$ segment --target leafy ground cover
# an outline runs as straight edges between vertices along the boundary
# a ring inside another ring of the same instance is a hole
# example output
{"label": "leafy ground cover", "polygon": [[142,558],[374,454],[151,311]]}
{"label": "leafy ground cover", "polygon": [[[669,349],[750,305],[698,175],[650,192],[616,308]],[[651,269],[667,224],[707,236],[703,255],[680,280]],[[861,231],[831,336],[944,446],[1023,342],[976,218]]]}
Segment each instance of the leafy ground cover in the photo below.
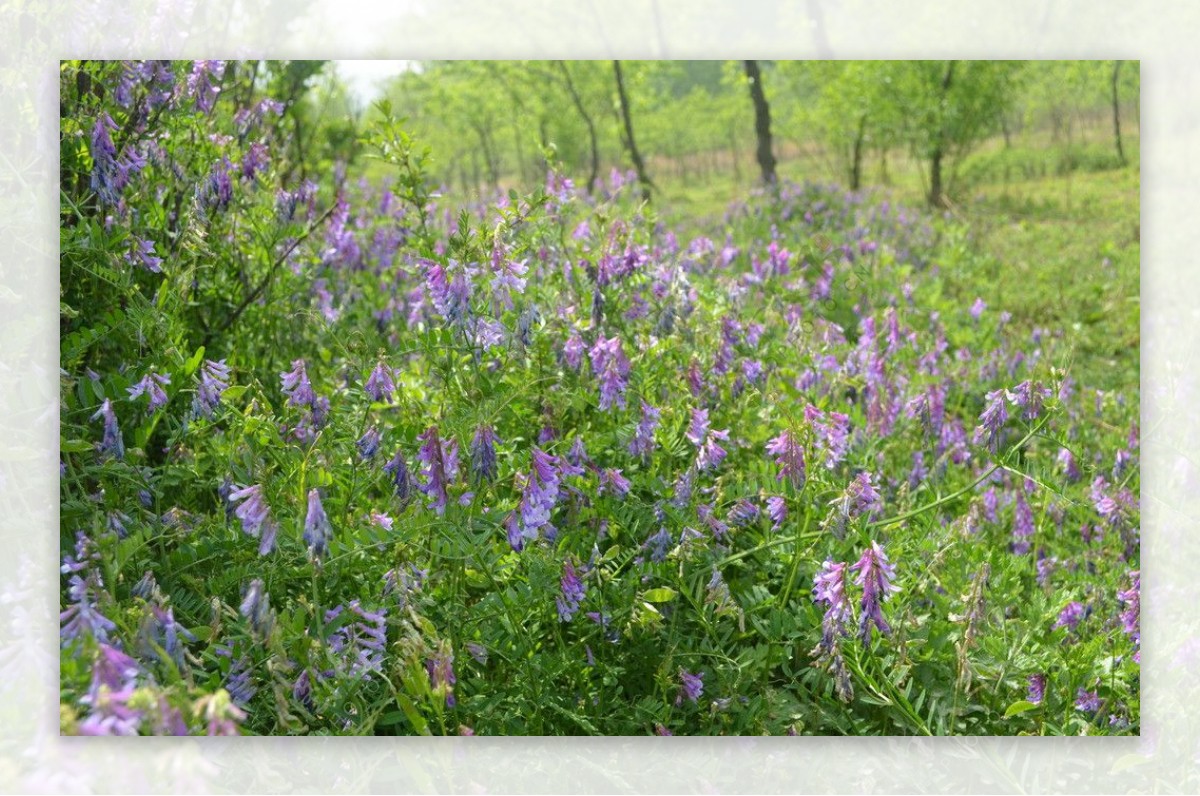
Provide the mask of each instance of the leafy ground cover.
{"label": "leafy ground cover", "polygon": [[[86,83],[64,65],[62,140],[62,726],[70,734],[1127,734],[1139,732],[1139,515],[1136,334],[1136,234],[1128,233],[1130,177],[1075,176],[1095,200],[1070,205],[1111,233],[1083,243],[1053,202],[986,190],[967,216],[934,215],[885,197],[806,182],[755,193],[699,227],[643,204],[628,175],[616,173],[590,196],[553,170],[542,188],[468,205],[442,200],[426,178],[422,147],[386,114],[367,142],[387,177],[358,181],[337,170],[297,178],[288,165],[286,110],[270,93],[221,94],[219,64],[103,64]],[[1076,282],[1064,274],[1106,245],[1101,262]],[[1025,201],[1039,202],[1016,227],[998,224]]]}

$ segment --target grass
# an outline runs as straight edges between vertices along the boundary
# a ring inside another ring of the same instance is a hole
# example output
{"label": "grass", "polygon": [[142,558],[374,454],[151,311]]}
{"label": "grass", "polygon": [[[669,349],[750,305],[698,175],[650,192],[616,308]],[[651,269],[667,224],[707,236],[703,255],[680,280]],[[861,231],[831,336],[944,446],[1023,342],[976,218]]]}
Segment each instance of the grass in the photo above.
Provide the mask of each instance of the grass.
{"label": "grass", "polygon": [[[1017,327],[1031,334],[1036,329],[1061,330],[1075,350],[1073,366],[1077,379],[1108,391],[1137,383],[1139,366],[1140,278],[1139,128],[1127,120],[1124,141],[1127,164],[1118,161],[1108,129],[1103,124],[1077,130],[1071,140],[1054,140],[1048,131],[1031,131],[1007,143],[1000,136],[987,140],[954,166],[952,204],[947,218],[966,228],[966,244],[974,253],[950,277],[966,303],[980,297],[996,312],[1009,311]],[[700,234],[719,229],[730,204],[743,200],[756,185],[754,164],[746,156],[736,174],[732,169],[683,180],[667,170],[651,175],[656,187],[654,206],[660,219],[679,231]],[[906,206],[923,207],[927,181],[923,164],[904,152],[890,152],[885,167],[877,156],[864,162],[865,188]],[[826,182],[838,181],[828,158],[813,146],[783,148],[793,155],[781,159],[776,170],[782,180]],[[378,178],[378,163],[366,171]]]}

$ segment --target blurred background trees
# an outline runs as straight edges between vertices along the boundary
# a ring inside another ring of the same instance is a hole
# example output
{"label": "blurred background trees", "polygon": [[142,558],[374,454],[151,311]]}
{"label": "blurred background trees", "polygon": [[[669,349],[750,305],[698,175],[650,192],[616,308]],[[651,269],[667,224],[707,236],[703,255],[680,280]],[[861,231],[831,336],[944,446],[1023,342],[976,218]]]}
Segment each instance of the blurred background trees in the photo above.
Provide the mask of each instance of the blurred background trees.
{"label": "blurred background trees", "polygon": [[[613,170],[636,173],[644,188],[676,193],[723,187],[730,196],[765,179],[765,162],[778,178],[839,183],[853,190],[877,186],[893,187],[944,208],[967,194],[973,184],[1004,182],[1136,164],[1139,126],[1140,70],[1137,61],[620,61],[433,61],[409,62],[379,89],[414,135],[431,147],[430,170],[444,189],[466,196],[541,183],[551,161],[580,186],[606,181]],[[358,134],[378,113],[364,93],[351,91],[343,79],[353,66],[344,62],[262,62],[255,73],[286,106],[297,169],[325,160],[372,168],[358,159]],[[766,139],[757,131],[751,62],[769,119]]]}

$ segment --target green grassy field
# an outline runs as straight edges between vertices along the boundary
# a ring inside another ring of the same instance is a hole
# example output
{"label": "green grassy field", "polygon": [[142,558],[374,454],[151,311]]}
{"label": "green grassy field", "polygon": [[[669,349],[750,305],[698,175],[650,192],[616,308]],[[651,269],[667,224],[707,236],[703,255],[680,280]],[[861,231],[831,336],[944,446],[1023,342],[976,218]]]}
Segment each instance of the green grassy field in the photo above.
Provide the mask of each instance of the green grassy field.
{"label": "green grassy field", "polygon": [[[1140,201],[1139,142],[1136,129],[1125,136],[1124,146],[1128,162],[1120,166],[1109,137],[1102,131],[1078,138],[1071,144],[1052,142],[1048,134],[1032,135],[1008,148],[1001,137],[989,141],[958,164],[955,200],[940,231],[974,253],[949,276],[969,305],[977,295],[997,311],[1008,310],[1018,328],[1060,330],[1076,350],[1072,366],[1078,379],[1106,390],[1137,383],[1139,364]],[[727,207],[752,188],[746,168],[741,183],[728,173],[707,181],[659,180],[658,212],[669,224],[710,230],[719,224]],[[919,163],[893,152],[887,164],[888,185],[868,185],[866,190],[907,206],[922,207],[925,185]],[[778,168],[782,180],[829,182],[829,165],[817,154],[783,161]],[[878,163],[867,163],[866,178],[879,178]]]}

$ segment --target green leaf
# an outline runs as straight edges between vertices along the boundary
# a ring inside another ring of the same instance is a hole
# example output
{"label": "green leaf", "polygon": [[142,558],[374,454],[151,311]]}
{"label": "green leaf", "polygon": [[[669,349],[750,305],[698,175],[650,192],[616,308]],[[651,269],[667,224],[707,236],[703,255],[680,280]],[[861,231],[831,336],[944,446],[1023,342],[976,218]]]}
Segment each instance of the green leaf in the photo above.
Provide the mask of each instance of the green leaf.
{"label": "green leaf", "polygon": [[658,587],[660,588],[651,589],[645,592],[642,596],[645,601],[656,603],[664,603],[672,600],[678,595],[675,590],[668,587]]}
{"label": "green leaf", "polygon": [[93,449],[93,445],[87,441],[75,439],[77,440],[60,440],[60,449],[62,453],[67,453],[86,452]]}
{"label": "green leaf", "polygon": [[1009,718],[1013,716],[1021,714],[1038,707],[1037,704],[1024,700],[1020,700],[1010,705],[1004,713],[1004,718]]}
{"label": "green leaf", "polygon": [[205,348],[202,344],[196,351],[187,361],[184,366],[184,375],[192,375],[197,369],[204,356]]}

